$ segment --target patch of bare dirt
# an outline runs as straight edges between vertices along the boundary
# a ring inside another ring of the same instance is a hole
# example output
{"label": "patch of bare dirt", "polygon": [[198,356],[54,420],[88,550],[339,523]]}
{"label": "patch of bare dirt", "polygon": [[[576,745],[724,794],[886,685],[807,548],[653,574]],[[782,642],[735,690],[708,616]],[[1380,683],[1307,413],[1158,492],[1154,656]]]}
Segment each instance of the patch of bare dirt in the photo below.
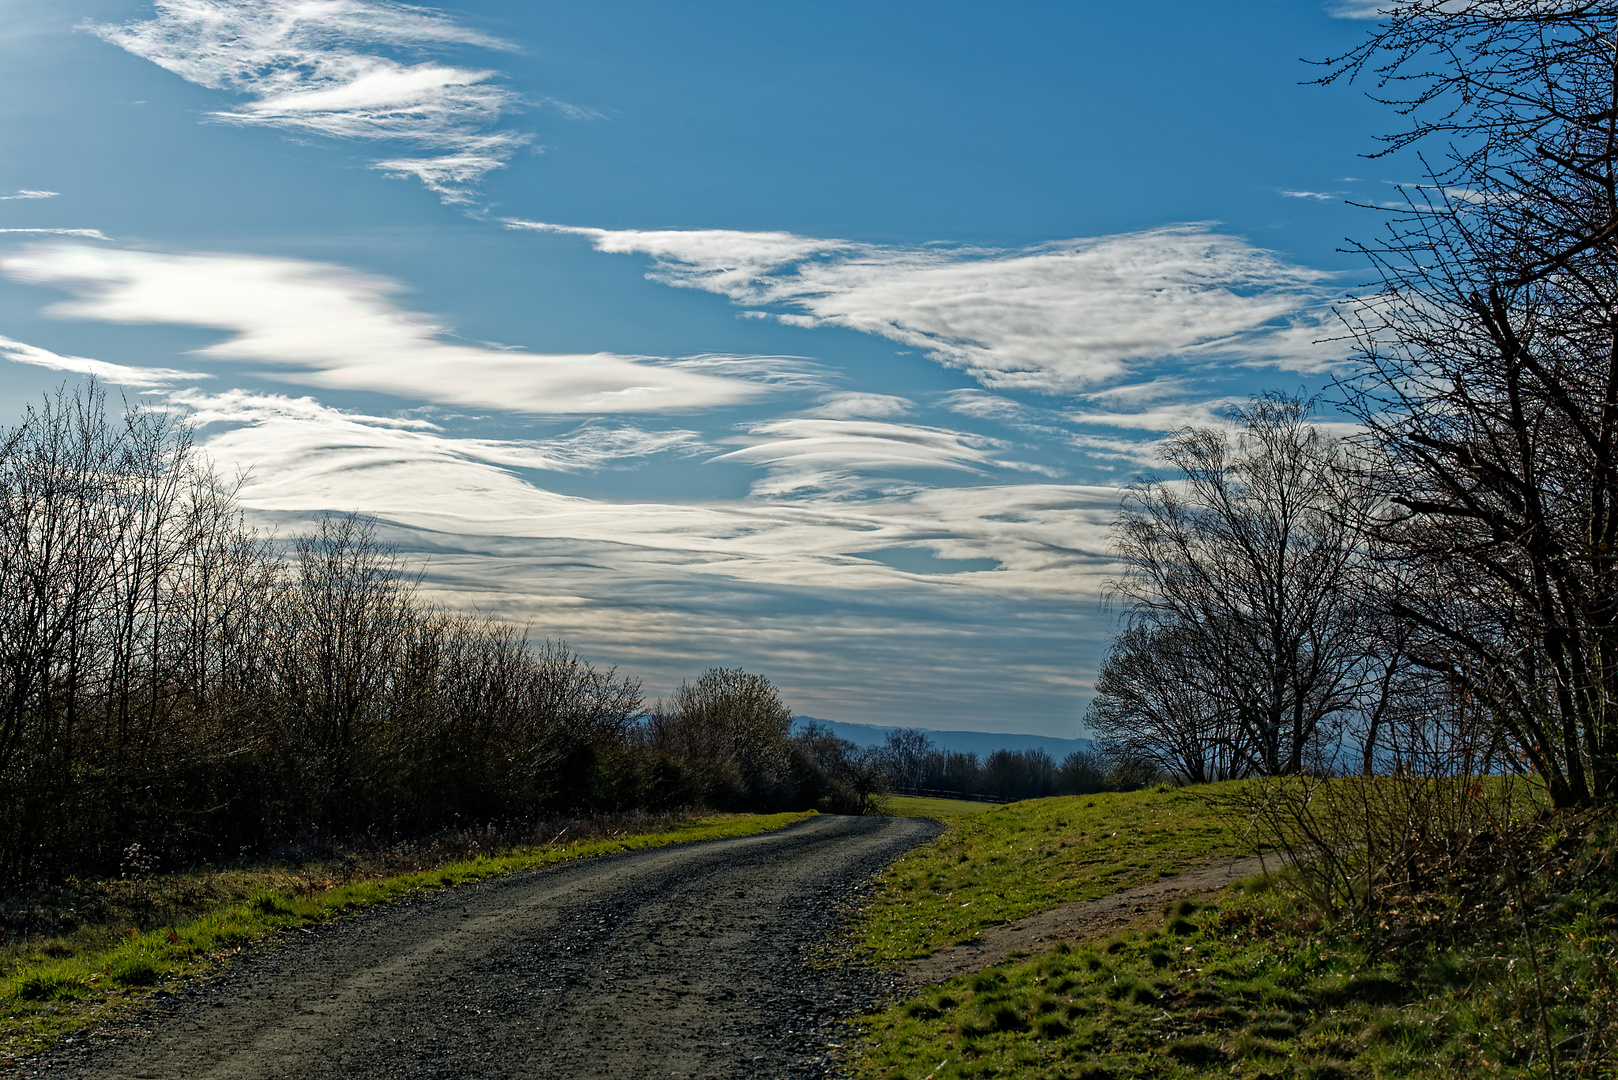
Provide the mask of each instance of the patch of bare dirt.
{"label": "patch of bare dirt", "polygon": [[[915,987],[978,971],[1018,953],[1050,948],[1060,941],[1077,942],[1105,936],[1153,913],[1178,897],[1213,891],[1266,869],[1266,861],[1255,856],[1212,865],[1094,900],[1074,902],[983,931],[980,937],[967,944],[950,947],[907,965],[898,976],[902,985]],[[1269,869],[1278,865],[1276,856],[1267,859]]]}

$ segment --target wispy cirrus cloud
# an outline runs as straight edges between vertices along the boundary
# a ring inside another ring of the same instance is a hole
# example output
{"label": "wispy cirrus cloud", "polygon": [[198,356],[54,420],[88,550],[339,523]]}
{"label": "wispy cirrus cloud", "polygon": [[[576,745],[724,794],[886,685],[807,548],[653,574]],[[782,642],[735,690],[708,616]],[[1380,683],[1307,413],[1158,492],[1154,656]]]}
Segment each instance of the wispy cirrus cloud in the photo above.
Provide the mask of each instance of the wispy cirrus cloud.
{"label": "wispy cirrus cloud", "polygon": [[[14,280],[63,287],[74,297],[49,309],[55,315],[118,323],[186,325],[223,330],[225,338],[194,353],[205,358],[266,363],[284,380],[331,388],[374,390],[438,404],[552,415],[681,411],[740,402],[771,392],[768,382],[695,370],[649,358],[605,354],[553,355],[472,345],[446,340],[446,328],[392,303],[395,283],[339,266],[289,259],[227,254],[169,253],[60,244],[36,246],[0,260],[0,270]],[[766,375],[777,371],[776,358],[764,358]],[[745,374],[744,358],[733,358],[732,370]]]}
{"label": "wispy cirrus cloud", "polygon": [[[1189,424],[1226,423],[1222,411],[1231,401],[1186,401],[1188,390],[1175,378],[1160,378],[1147,383],[1127,385],[1081,395],[1087,406],[1076,408],[1040,408],[981,390],[956,390],[943,396],[942,405],[959,415],[996,422],[1046,444],[1056,444],[1081,452],[1090,463],[1120,462],[1147,467],[1161,464],[1159,454],[1165,435]],[[1098,434],[1089,429],[1099,427],[1116,429],[1113,433]],[[1096,409],[1095,404],[1113,405],[1113,412]]]}
{"label": "wispy cirrus cloud", "polygon": [[[1353,19],[1373,19],[1389,16],[1401,8],[1417,9],[1429,13],[1457,13],[1480,10],[1489,11],[1494,5],[1487,0],[1327,0],[1325,7],[1327,14],[1333,17]],[[1555,10],[1550,4],[1542,5],[1547,12]]]}
{"label": "wispy cirrus cloud", "polygon": [[[828,498],[815,489],[798,498],[665,502],[610,501],[557,494],[524,479],[521,469],[564,471],[581,466],[578,433],[549,441],[504,441],[456,436],[421,418],[380,416],[335,409],[314,400],[236,390],[213,393],[188,388],[168,396],[203,431],[205,451],[224,471],[250,474],[241,500],[256,511],[317,513],[335,507],[360,510],[447,538],[474,536],[540,538],[589,546],[598,553],[594,586],[608,592],[651,575],[666,584],[680,578],[693,587],[719,576],[759,584],[797,584],[859,592],[894,583],[891,569],[847,560],[843,552],[902,544],[926,544],[947,558],[996,558],[1008,572],[993,579],[992,594],[1056,592],[1087,596],[1110,568],[1104,528],[1116,505],[1117,489],[1043,484],[994,484],[897,492],[859,500]],[[970,447],[952,449],[947,438],[929,446],[915,432],[837,431],[844,443],[921,443],[910,455],[930,465],[954,455],[969,468],[995,463]],[[845,446],[833,450],[841,463],[865,455],[874,463],[904,449]],[[675,433],[645,433],[667,450],[683,454],[691,448]],[[793,426],[775,429],[776,442],[817,437],[815,429]],[[1040,576],[1052,567],[1066,567],[1072,578]],[[828,560],[852,572],[828,578]]]}
{"label": "wispy cirrus cloud", "polygon": [[[1043,724],[1071,725],[1071,698],[1085,676],[1071,660],[1075,640],[1102,634],[1092,614],[1099,588],[1116,569],[1108,547],[1107,526],[1116,512],[1117,489],[1053,484],[990,483],[889,492],[854,500],[812,488],[767,499],[623,500],[570,496],[547,490],[529,469],[583,466],[598,438],[631,448],[686,455],[696,446],[677,432],[642,432],[592,423],[557,439],[523,442],[458,437],[427,420],[341,411],[304,397],[192,390],[170,395],[201,427],[203,448],[225,475],[246,474],[240,497],[254,521],[291,534],[334,507],[377,515],[386,540],[425,566],[424,591],[449,606],[480,609],[566,639],[596,661],[623,664],[662,693],[718,657],[768,674],[795,699],[848,718],[877,721],[925,699],[964,727],[1004,706],[1003,685],[985,689],[984,664],[1036,694]],[[970,560],[963,572],[915,575],[857,553],[898,547],[926,549],[947,560]],[[1005,634],[1005,605],[1013,604],[1022,635]]]}
{"label": "wispy cirrus cloud", "polygon": [[986,419],[1015,427],[1035,426],[1040,431],[1051,431],[1042,425],[1060,417],[1060,413],[1015,401],[998,393],[991,393],[986,390],[951,390],[939,399],[944,407],[959,416],[969,416],[973,419]]}
{"label": "wispy cirrus cloud", "polygon": [[105,383],[143,389],[153,389],[169,387],[177,383],[212,378],[209,374],[164,368],[130,366],[90,358],[61,355],[40,347],[0,336],[0,356],[12,361],[96,378]]}
{"label": "wispy cirrus cloud", "polygon": [[0,233],[12,234],[57,235],[109,241],[112,239],[99,230],[79,228],[0,228]]}
{"label": "wispy cirrus cloud", "polygon": [[1076,409],[1064,410],[1069,423],[1159,433],[1170,433],[1186,427],[1226,427],[1231,424],[1227,413],[1231,406],[1240,403],[1238,398],[1221,397],[1209,400],[1162,402],[1137,411],[1097,411]]}
{"label": "wispy cirrus cloud", "polygon": [[470,28],[431,8],[378,0],[156,0],[154,19],[118,25],[91,25],[89,31],[198,85],[251,97],[241,108],[210,113],[215,121],[367,141],[395,141],[429,151],[426,156],[392,156],[373,165],[389,173],[413,175],[447,202],[470,202],[473,187],[491,170],[502,167],[529,137],[496,127],[503,116],[521,105],[518,95],[498,82],[498,72],[427,61],[406,64],[383,50],[411,51],[457,46],[510,50],[510,44]]}
{"label": "wispy cirrus cloud", "polygon": [[[233,471],[253,476],[252,497],[260,504],[286,501],[310,507],[373,505],[394,508],[413,499],[418,507],[442,514],[474,516],[543,502],[554,507],[571,501],[535,488],[512,470],[539,470],[564,474],[623,466],[626,461],[666,453],[690,456],[712,450],[693,431],[647,431],[631,425],[585,427],[549,440],[501,440],[451,435],[429,420],[389,417],[333,408],[311,398],[231,390],[214,393],[191,389],[168,393],[166,401],[206,434],[209,457]],[[370,489],[361,502],[357,486]]]}
{"label": "wispy cirrus cloud", "polygon": [[1059,241],[1018,249],[927,246],[908,248],[803,237],[781,232],[604,230],[508,219],[507,227],[579,235],[604,252],[651,255],[654,281],[722,294],[756,314],[796,326],[844,326],[916,347],[943,364],[965,370],[988,387],[1064,393],[1119,379],[1141,364],[1198,353],[1265,361],[1275,360],[1274,335],[1297,320],[1311,318],[1328,274],[1288,263],[1277,255],[1200,225],[1183,225],[1099,238]]}
{"label": "wispy cirrus cloud", "polygon": [[916,470],[940,469],[981,474],[997,463],[991,452],[1001,446],[996,440],[960,431],[891,422],[792,416],[748,425],[747,445],[715,459],[745,462],[763,467],[768,475],[753,486],[754,495],[775,496],[791,492],[822,491],[845,495],[918,490],[919,484],[894,480],[896,476]]}
{"label": "wispy cirrus cloud", "polygon": [[11,194],[0,196],[0,201],[33,200],[56,197],[60,193],[51,191],[20,189]]}
{"label": "wispy cirrus cloud", "polygon": [[1332,17],[1351,19],[1374,19],[1397,6],[1398,0],[1330,0],[1325,5],[1326,13]]}
{"label": "wispy cirrus cloud", "polygon": [[786,355],[746,355],[710,353],[670,359],[662,362],[665,367],[675,370],[723,378],[735,378],[768,385],[777,390],[823,391],[832,380],[832,374],[819,363],[806,357]]}
{"label": "wispy cirrus cloud", "polygon": [[556,465],[550,467],[569,471],[631,468],[646,458],[669,453],[679,457],[693,457],[713,453],[716,448],[707,442],[699,432],[684,429],[650,430],[630,424],[603,424],[591,422],[563,435],[538,443]]}
{"label": "wispy cirrus cloud", "polygon": [[839,420],[864,419],[883,419],[905,415],[915,410],[915,403],[908,398],[892,395],[863,392],[845,392],[826,393],[814,408],[809,411],[809,415]]}

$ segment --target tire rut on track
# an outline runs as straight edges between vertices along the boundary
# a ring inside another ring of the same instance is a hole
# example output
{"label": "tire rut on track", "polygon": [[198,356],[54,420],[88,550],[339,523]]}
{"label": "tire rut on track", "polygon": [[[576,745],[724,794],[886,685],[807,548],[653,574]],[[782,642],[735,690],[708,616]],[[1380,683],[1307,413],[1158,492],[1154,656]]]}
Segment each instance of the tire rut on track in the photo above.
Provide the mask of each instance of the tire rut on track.
{"label": "tire rut on track", "polygon": [[818,1077],[834,1075],[840,1019],[871,1005],[893,982],[872,970],[814,963],[876,871],[904,851],[939,834],[941,826],[920,819],[821,817],[759,836],[675,846],[528,871],[297,932],[162,1003],[138,1020],[66,1044],[11,1074],[35,1077],[269,1080],[408,1078]]}

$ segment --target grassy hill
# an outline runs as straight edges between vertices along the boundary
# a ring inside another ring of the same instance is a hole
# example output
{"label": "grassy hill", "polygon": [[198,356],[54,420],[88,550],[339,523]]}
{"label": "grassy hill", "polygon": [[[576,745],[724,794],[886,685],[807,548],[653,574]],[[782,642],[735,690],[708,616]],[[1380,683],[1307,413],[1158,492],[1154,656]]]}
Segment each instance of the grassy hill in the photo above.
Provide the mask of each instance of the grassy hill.
{"label": "grassy hill", "polygon": [[[1388,894],[1360,910],[1323,903],[1312,872],[1287,871],[1154,912],[1126,932],[1095,941],[1065,943],[918,991],[867,1017],[853,1067],[860,1076],[897,1080],[1011,1077],[1111,1080],[1140,1077],[1187,1078],[1604,1077],[1618,1072],[1618,896],[1613,885],[1614,831],[1605,821],[1525,807],[1493,835],[1474,835],[1480,851],[1470,862],[1454,860],[1448,883],[1423,895]],[[946,835],[892,867],[866,915],[860,944],[885,962],[896,963],[969,937],[975,929],[1075,898],[1097,896],[1242,846],[1240,789],[1209,789],[1039,800],[949,819]]]}

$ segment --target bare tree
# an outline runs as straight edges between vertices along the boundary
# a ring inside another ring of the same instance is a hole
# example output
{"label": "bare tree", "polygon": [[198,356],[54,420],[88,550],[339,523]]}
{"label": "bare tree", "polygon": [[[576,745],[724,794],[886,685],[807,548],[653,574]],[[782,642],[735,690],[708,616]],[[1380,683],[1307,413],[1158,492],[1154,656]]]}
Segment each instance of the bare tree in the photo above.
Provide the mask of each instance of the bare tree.
{"label": "bare tree", "polygon": [[936,747],[923,731],[913,728],[901,728],[890,731],[886,736],[881,752],[882,761],[892,788],[899,793],[912,795],[919,794],[926,785],[930,760],[936,753]]}
{"label": "bare tree", "polygon": [[1111,758],[1142,758],[1193,785],[1248,775],[1252,763],[1242,751],[1244,733],[1233,710],[1227,707],[1218,689],[1218,675],[1203,668],[1198,657],[1206,651],[1196,632],[1179,625],[1128,627],[1119,635],[1099,673],[1086,724],[1100,736],[1104,752]]}
{"label": "bare tree", "polygon": [[[1115,529],[1115,542],[1129,569],[1111,588],[1126,601],[1131,627],[1107,665],[1096,717],[1099,733],[1176,771],[1212,768],[1233,773],[1289,774],[1327,765],[1348,721],[1357,718],[1382,658],[1369,631],[1376,620],[1364,570],[1364,533],[1376,501],[1355,480],[1344,449],[1309,422],[1310,403],[1272,394],[1234,411],[1235,436],[1218,429],[1185,429],[1168,441],[1163,456],[1179,473],[1174,480],[1148,479],[1132,488]],[[1142,668],[1159,660],[1172,664],[1190,683],[1179,687]],[[1148,646],[1160,655],[1156,661],[1132,654]]]}
{"label": "bare tree", "polygon": [[288,746],[299,757],[298,768],[314,800],[311,809],[323,827],[343,827],[364,810],[355,804],[370,790],[374,766],[407,751],[394,739],[405,732],[390,720],[390,695],[423,614],[414,596],[414,583],[394,553],[376,540],[373,523],[357,515],[324,518],[315,533],[295,539],[291,578],[283,588],[277,613],[277,675]]}
{"label": "bare tree", "polygon": [[240,526],[231,498],[194,452],[188,430],[165,413],[127,408],[114,417],[100,388],[92,384],[76,394],[64,389],[26,412],[21,424],[0,439],[0,818],[6,822],[0,849],[0,872],[23,873],[32,865],[103,852],[138,834],[159,845],[179,838],[196,818],[174,812],[176,798],[215,802],[224,783],[218,765],[253,743],[248,726],[230,722],[208,699],[234,661],[228,639],[253,640],[238,633],[242,595],[259,591],[261,548]]}
{"label": "bare tree", "polygon": [[[712,670],[677,694],[671,730],[698,768],[646,754],[639,683],[586,662],[560,641],[532,645],[524,632],[486,617],[437,610],[416,596],[417,578],[363,516],[327,518],[313,534],[274,544],[246,527],[231,484],[220,482],[174,415],[127,405],[115,410],[95,384],[49,397],[0,435],[0,879],[107,871],[138,847],[141,865],[271,848],[288,841],[359,834],[399,835],[564,810],[694,805],[721,789],[744,806],[813,805],[828,792],[804,749],[786,739],[791,714],[767,680],[738,671]],[[881,777],[874,754],[844,760],[828,808],[867,810]]]}
{"label": "bare tree", "polygon": [[830,728],[810,719],[794,734],[793,743],[803,753],[812,769],[823,781],[825,791],[820,801],[822,808],[835,812],[865,814],[877,809],[879,798],[889,791],[889,774],[881,751],[874,747],[861,747],[834,734]]}
{"label": "bare tree", "polygon": [[984,760],[977,784],[984,793],[992,797],[1009,801],[1049,796],[1054,793],[1057,767],[1048,752],[1041,749],[1025,750],[1000,749],[993,752]]}
{"label": "bare tree", "polygon": [[1612,802],[1618,795],[1618,7],[1608,3],[1490,0],[1398,3],[1362,47],[1334,62],[1327,79],[1360,79],[1411,120],[1388,147],[1431,146],[1429,183],[1410,189],[1383,242],[1362,248],[1380,268],[1381,290],[1344,307],[1363,362],[1362,376],[1347,387],[1353,408],[1389,458],[1384,491],[1394,507],[1378,536],[1406,582],[1396,607],[1421,630],[1412,655],[1478,704],[1564,806]]}

